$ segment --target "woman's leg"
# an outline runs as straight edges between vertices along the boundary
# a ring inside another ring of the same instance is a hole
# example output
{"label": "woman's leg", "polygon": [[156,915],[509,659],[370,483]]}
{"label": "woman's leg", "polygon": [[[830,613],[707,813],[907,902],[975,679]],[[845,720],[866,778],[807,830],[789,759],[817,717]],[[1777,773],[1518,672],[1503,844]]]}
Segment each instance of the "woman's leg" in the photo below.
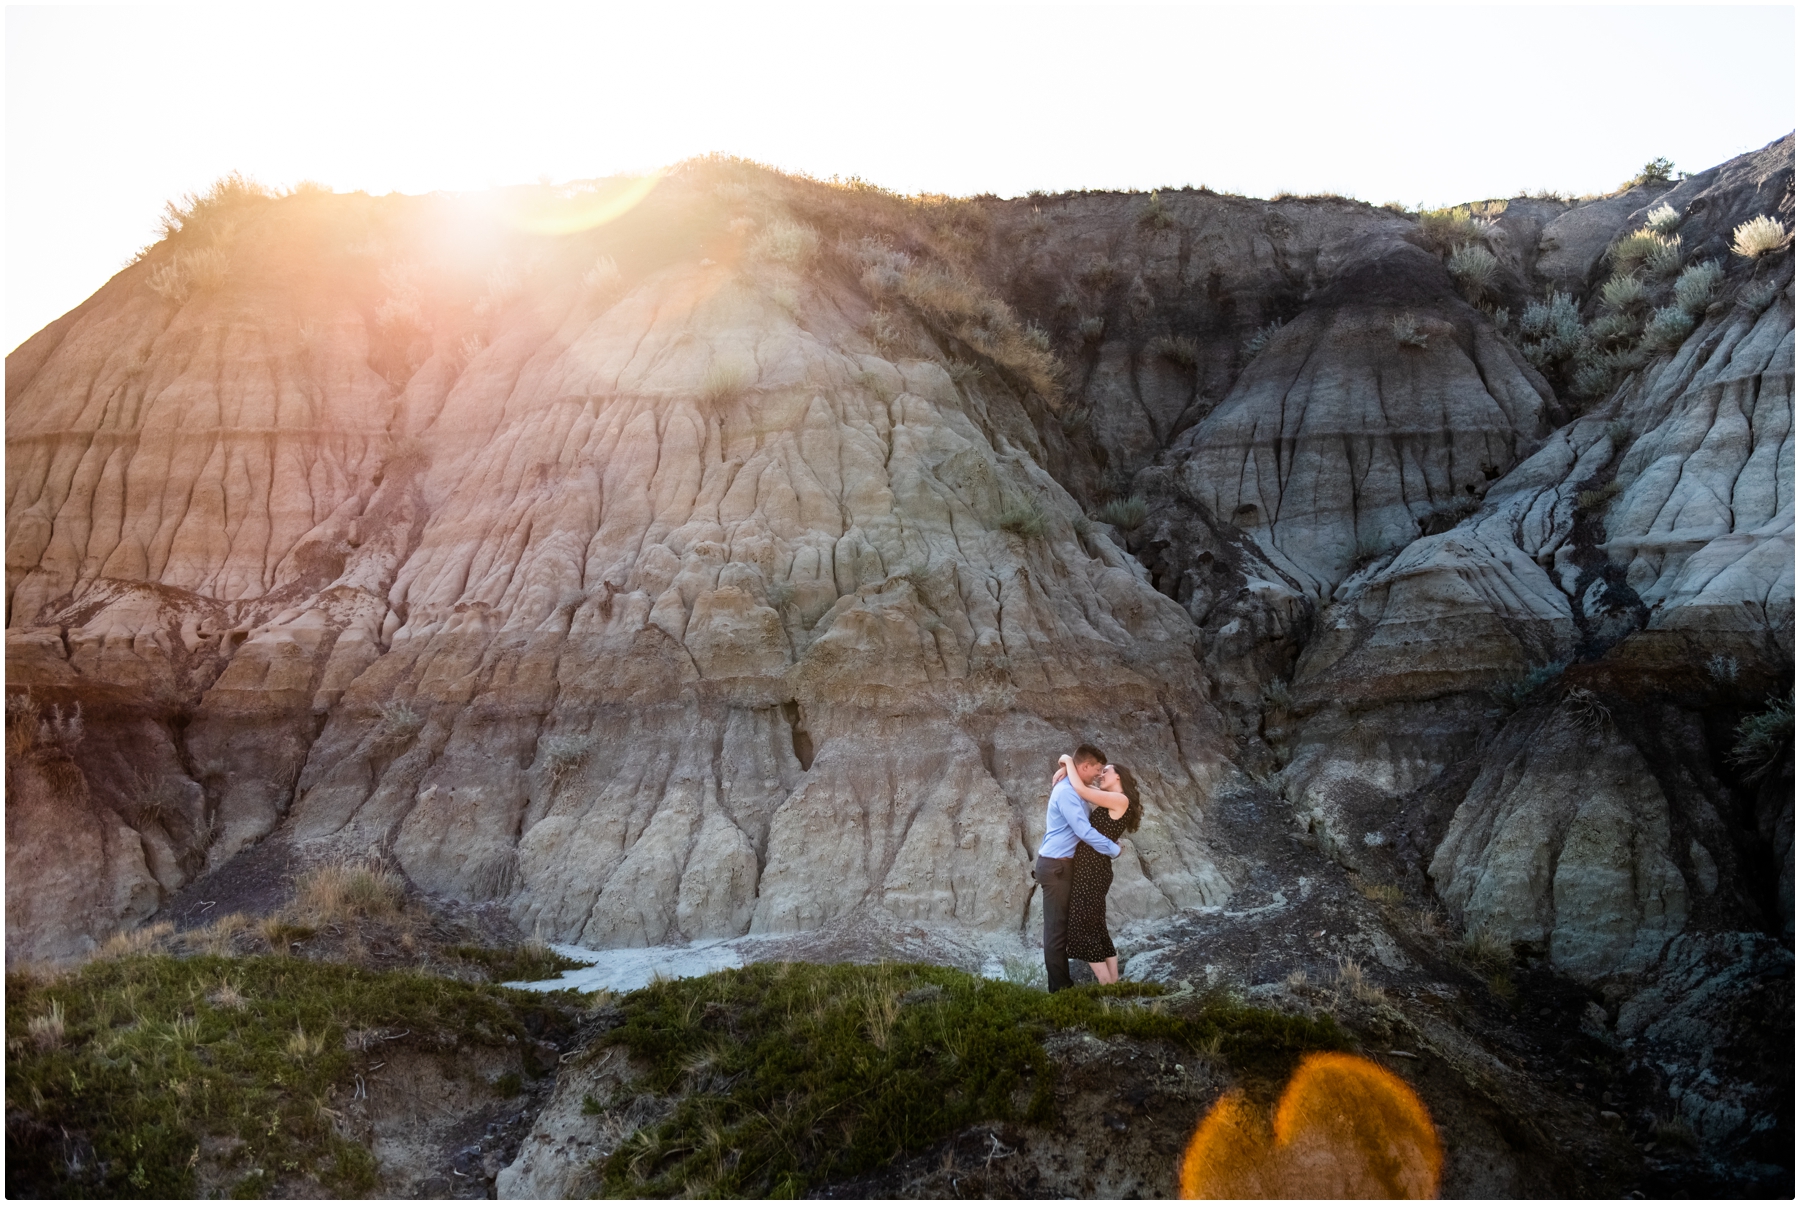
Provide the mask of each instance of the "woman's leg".
{"label": "woman's leg", "polygon": [[1108,964],[1104,962],[1090,962],[1089,965],[1095,976],[1097,983],[1106,984],[1114,982],[1114,978],[1109,978],[1109,971]]}
{"label": "woman's leg", "polygon": [[1106,963],[1110,976],[1107,982],[1116,983],[1120,981],[1120,974],[1117,955],[1108,958]]}

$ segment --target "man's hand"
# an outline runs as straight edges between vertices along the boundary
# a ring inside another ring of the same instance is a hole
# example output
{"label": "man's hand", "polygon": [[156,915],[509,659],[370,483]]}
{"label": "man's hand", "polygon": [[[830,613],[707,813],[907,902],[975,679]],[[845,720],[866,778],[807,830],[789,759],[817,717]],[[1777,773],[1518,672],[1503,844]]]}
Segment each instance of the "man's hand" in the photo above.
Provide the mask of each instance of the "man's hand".
{"label": "man's hand", "polygon": [[1060,764],[1053,775],[1052,782],[1053,786],[1063,780],[1067,774],[1067,768]]}

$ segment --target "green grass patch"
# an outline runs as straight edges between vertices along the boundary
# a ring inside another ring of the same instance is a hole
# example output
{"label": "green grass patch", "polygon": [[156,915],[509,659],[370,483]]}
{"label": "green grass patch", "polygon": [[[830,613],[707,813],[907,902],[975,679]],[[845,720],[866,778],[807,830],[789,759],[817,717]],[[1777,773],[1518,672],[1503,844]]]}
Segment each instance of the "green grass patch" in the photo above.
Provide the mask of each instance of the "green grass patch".
{"label": "green grass patch", "polygon": [[578,969],[588,964],[562,956],[545,946],[525,943],[517,946],[502,948],[467,945],[450,946],[445,951],[446,956],[482,967],[491,982],[532,982],[552,979],[567,970]]}
{"label": "green grass patch", "polygon": [[[240,1140],[228,1158],[237,1194],[266,1195],[283,1179],[312,1176],[331,1193],[366,1197],[378,1186],[371,1152],[334,1129],[332,1106],[350,1095],[360,1054],[345,1048],[350,1030],[412,1031],[405,1044],[428,1049],[526,1040],[523,1016],[546,1005],[544,996],[402,971],[378,972],[287,957],[222,958],[142,955],[92,963],[77,972],[47,981],[9,972],[6,985],[8,1194],[31,1196],[193,1197],[202,1136]],[[92,1143],[92,1158],[70,1160],[71,1141]]]}
{"label": "green grass patch", "polygon": [[1164,1001],[1162,987],[1140,984],[1083,987],[1055,994],[940,967],[890,964],[872,966],[766,963],[697,978],[656,983],[621,1000],[624,1023],[601,1041],[623,1046],[650,1071],[631,1091],[676,1098],[672,1113],[636,1132],[598,1165],[604,1192],[623,1196],[799,1195],[814,1186],[867,1171],[982,1120],[1051,1120],[1056,1070],[1042,1043],[1054,1031],[1079,1028],[1095,1035],[1161,1040],[1210,1056],[1284,1054],[1345,1044],[1336,1024],[1222,1002]]}

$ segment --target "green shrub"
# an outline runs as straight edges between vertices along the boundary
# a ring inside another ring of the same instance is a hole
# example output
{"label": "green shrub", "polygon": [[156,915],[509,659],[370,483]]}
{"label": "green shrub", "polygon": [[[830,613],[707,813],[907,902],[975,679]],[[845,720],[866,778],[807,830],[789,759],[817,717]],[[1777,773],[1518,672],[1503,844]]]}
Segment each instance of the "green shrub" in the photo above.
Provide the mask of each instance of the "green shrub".
{"label": "green shrub", "polygon": [[1521,350],[1528,360],[1541,370],[1575,357],[1590,347],[1590,338],[1572,299],[1566,293],[1554,293],[1546,301],[1530,303],[1522,313],[1518,330],[1523,341]]}
{"label": "green shrub", "polygon": [[1793,745],[1793,699],[1791,694],[1786,700],[1771,696],[1765,710],[1742,721],[1736,729],[1736,741],[1727,759],[1746,772],[1746,778],[1752,782],[1763,778],[1791,757]]}
{"label": "green shrub", "polygon": [[1653,209],[1646,215],[1645,228],[1658,235],[1672,235],[1683,221],[1681,214],[1668,204],[1664,203]]}
{"label": "green shrub", "polygon": [[1420,329],[1415,318],[1409,314],[1393,318],[1390,325],[1397,343],[1401,345],[1422,348],[1427,347],[1428,335]]}
{"label": "green shrub", "polygon": [[1641,171],[1624,183],[1625,188],[1646,185],[1669,184],[1676,174],[1673,162],[1664,157],[1657,157],[1646,163]]}
{"label": "green shrub", "polygon": [[1144,227],[1160,230],[1174,225],[1174,219],[1165,208],[1158,192],[1152,191],[1139,219],[1139,224]]}
{"label": "green shrub", "polygon": [[1609,247],[1607,256],[1617,275],[1628,275],[1638,270],[1654,255],[1662,251],[1673,241],[1678,246],[1680,241],[1648,230],[1641,230],[1625,235]]}
{"label": "green shrub", "polygon": [[1098,342],[1102,339],[1105,329],[1105,321],[1103,317],[1096,315],[1085,318],[1078,324],[1077,331],[1084,342],[1091,343]]}
{"label": "green shrub", "polygon": [[589,964],[567,958],[557,953],[540,941],[528,940],[517,945],[501,947],[458,945],[449,947],[443,952],[449,958],[481,968],[490,983],[547,981],[568,970],[578,969]]}
{"label": "green shrub", "polygon": [[1734,231],[1733,252],[1739,256],[1753,260],[1778,249],[1786,243],[1787,235],[1782,223],[1773,217],[1763,215],[1754,218],[1736,227]]}
{"label": "green shrub", "polygon": [[1498,276],[1498,262],[1495,256],[1484,247],[1476,244],[1467,244],[1452,252],[1447,261],[1447,269],[1470,300],[1478,300],[1491,290]]}
{"label": "green shrub", "polygon": [[1644,304],[1648,296],[1648,287],[1642,278],[1629,274],[1620,274],[1612,277],[1601,289],[1601,302],[1612,310],[1629,310]]}
{"label": "green shrub", "polygon": [[1678,304],[1657,309],[1651,316],[1645,326],[1643,346],[1652,351],[1665,352],[1677,350],[1696,326],[1696,319]]}
{"label": "green shrub", "polygon": [[[639,1090],[674,1099],[673,1109],[609,1154],[598,1166],[604,1194],[627,1196],[796,1196],[918,1152],[976,1121],[1049,1121],[1055,1110],[1057,1068],[1041,1045],[1050,1032],[1080,1028],[1102,1039],[1116,1034],[1229,1057],[1272,1054],[1289,1059],[1307,1049],[1340,1048],[1344,1040],[1334,1024],[1221,1002],[1165,1007],[1154,985],[1085,986],[1054,994],[936,966],[765,964],[651,985],[619,1002],[626,1021],[600,1041],[624,1048],[648,1073]],[[629,1100],[616,1098],[609,1107],[628,1108]]]}
{"label": "green shrub", "polygon": [[1455,247],[1472,239],[1480,233],[1480,227],[1467,206],[1422,211],[1419,216],[1420,231],[1427,245],[1441,254],[1449,252]]}
{"label": "green shrub", "polygon": [[1048,530],[1048,518],[1039,504],[1034,499],[1022,498],[1017,500],[1001,512],[995,519],[995,527],[1029,538],[1041,538]]}
{"label": "green shrub", "polygon": [[1675,303],[1683,310],[1696,317],[1704,313],[1724,278],[1724,267],[1716,260],[1709,260],[1702,263],[1692,265],[1682,272],[1674,287]]}
{"label": "green shrub", "polygon": [[1141,525],[1147,517],[1147,503],[1142,495],[1133,495],[1127,498],[1110,500],[1094,514],[1094,520],[1124,529],[1132,529]]}
{"label": "green shrub", "polygon": [[1615,312],[1602,315],[1587,327],[1588,333],[1595,342],[1601,343],[1632,338],[1638,333],[1638,321],[1632,314],[1626,313]]}
{"label": "green shrub", "polygon": [[1644,270],[1654,279],[1665,280],[1675,276],[1680,269],[1682,258],[1681,242],[1679,236],[1667,236],[1643,261]]}

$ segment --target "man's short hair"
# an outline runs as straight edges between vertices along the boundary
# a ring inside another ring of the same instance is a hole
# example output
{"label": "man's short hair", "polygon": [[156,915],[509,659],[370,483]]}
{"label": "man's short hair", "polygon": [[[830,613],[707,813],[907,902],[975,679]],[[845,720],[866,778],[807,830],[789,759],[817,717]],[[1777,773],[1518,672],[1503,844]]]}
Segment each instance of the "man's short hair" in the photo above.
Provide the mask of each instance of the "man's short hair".
{"label": "man's short hair", "polygon": [[1077,747],[1073,755],[1074,760],[1078,763],[1092,763],[1102,765],[1107,764],[1107,759],[1104,753],[1092,744],[1083,743]]}

